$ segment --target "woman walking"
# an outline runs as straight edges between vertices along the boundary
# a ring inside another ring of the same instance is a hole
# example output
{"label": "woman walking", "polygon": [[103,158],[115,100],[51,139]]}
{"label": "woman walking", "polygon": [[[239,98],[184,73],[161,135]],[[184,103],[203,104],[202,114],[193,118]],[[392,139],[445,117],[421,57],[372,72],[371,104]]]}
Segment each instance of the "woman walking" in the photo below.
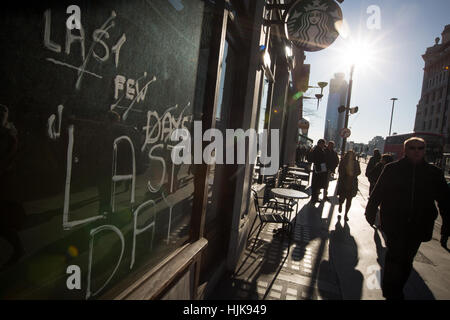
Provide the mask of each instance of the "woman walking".
{"label": "woman walking", "polygon": [[338,167],[339,176],[337,184],[337,193],[339,197],[339,206],[338,210],[340,214],[342,211],[342,204],[346,201],[345,215],[344,219],[348,222],[348,213],[350,209],[352,200],[356,196],[358,189],[358,183],[357,176],[361,174],[360,166],[353,151],[354,150],[349,150],[344,156]]}

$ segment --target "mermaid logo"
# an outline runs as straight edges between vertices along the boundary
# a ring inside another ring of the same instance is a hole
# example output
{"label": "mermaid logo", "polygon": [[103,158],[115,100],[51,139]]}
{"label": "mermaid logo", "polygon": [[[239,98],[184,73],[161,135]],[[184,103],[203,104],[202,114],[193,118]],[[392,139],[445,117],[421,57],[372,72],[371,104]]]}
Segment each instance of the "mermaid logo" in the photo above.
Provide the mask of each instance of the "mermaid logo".
{"label": "mermaid logo", "polygon": [[306,51],[316,51],[324,49],[334,42],[338,35],[335,25],[338,21],[342,21],[342,12],[339,6],[332,0],[315,0],[309,1],[299,0],[290,7],[287,13],[285,21],[285,31],[288,38],[296,46]]}

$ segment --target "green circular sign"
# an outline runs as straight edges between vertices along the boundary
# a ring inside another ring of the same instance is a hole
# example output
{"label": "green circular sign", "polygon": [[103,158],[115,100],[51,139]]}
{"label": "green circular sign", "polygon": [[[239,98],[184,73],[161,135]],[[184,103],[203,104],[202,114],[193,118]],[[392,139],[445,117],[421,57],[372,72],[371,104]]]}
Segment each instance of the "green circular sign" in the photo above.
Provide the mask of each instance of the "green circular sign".
{"label": "green circular sign", "polygon": [[286,15],[285,24],[285,30],[287,38],[297,47],[305,51],[318,51],[327,47],[333,43],[339,34],[336,28],[336,23],[342,23],[343,18],[341,9],[334,0],[297,0],[289,9]]}

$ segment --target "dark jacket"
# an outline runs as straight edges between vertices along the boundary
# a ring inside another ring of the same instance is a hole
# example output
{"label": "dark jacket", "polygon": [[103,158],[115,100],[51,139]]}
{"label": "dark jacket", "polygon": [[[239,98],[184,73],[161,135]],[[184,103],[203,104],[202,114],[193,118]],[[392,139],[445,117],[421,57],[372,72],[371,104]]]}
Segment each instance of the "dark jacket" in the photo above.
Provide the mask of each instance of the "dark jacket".
{"label": "dark jacket", "polygon": [[319,146],[315,146],[310,152],[310,161],[313,162],[312,184],[313,194],[317,190],[326,186],[328,174],[325,166],[325,171],[321,171],[322,167],[322,164],[326,164],[325,152]]}
{"label": "dark jacket", "polygon": [[442,233],[449,236],[449,191],[442,171],[438,168],[425,162],[414,166],[407,158],[387,164],[384,168],[369,199],[366,209],[366,219],[374,222],[378,207],[380,204],[381,229],[389,236],[399,237],[409,235],[414,235],[421,241],[429,241],[432,237],[434,222],[438,213],[435,203],[437,200],[443,221]]}
{"label": "dark jacket", "polygon": [[357,177],[361,174],[360,166],[358,161],[354,159],[354,165],[352,175],[347,175],[347,169],[344,161],[340,162],[338,170],[339,174],[336,193],[341,197],[347,198],[351,198],[357,196],[358,186],[358,181]]}
{"label": "dark jacket", "polygon": [[319,166],[323,163],[326,163],[325,151],[320,148],[319,146],[315,146],[310,152],[310,158],[311,162],[313,162],[315,167],[321,167]]}
{"label": "dark jacket", "polygon": [[365,175],[369,178],[369,182],[372,183],[376,183],[376,180],[374,181],[371,180],[369,176],[370,176],[370,172],[375,168],[376,164],[380,161],[381,157],[382,156],[372,156],[369,161],[367,165]]}
{"label": "dark jacket", "polygon": [[378,162],[373,169],[369,172],[367,176],[369,181],[371,184],[375,184],[380,176],[385,164],[381,162]]}
{"label": "dark jacket", "polygon": [[329,150],[327,147],[325,150],[325,157],[327,170],[330,172],[335,172],[337,165],[338,167],[339,162],[339,158],[337,154],[334,150]]}

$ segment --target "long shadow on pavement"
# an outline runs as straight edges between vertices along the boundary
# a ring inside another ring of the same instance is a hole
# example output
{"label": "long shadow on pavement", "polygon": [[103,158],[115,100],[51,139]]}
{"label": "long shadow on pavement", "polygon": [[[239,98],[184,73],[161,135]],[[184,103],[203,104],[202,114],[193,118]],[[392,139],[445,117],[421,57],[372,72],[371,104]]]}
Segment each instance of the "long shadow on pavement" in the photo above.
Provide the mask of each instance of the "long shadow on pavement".
{"label": "long shadow on pavement", "polygon": [[[410,300],[436,300],[433,294],[423,279],[413,267],[413,269],[409,278],[404,288],[405,299]],[[381,277],[383,276],[384,270],[384,259],[387,248],[382,245],[380,233],[386,243],[386,239],[384,233],[380,230],[376,229],[374,233],[374,240],[376,245],[378,258],[377,260],[381,268]],[[419,260],[422,254],[419,250],[415,258],[416,261]]]}
{"label": "long shadow on pavement", "polygon": [[[274,235],[270,241],[267,240],[268,231],[265,228],[258,239],[253,238],[248,241],[246,250],[244,252],[245,257],[239,264],[236,270],[228,273],[223,277],[216,290],[208,299],[248,299],[253,300],[266,299],[272,287],[288,256],[285,252],[288,248],[288,240],[287,236],[283,236],[274,229]],[[261,281],[261,276],[266,275],[273,275],[272,281]],[[263,287],[259,286],[260,282],[266,283]]]}
{"label": "long shadow on pavement", "polygon": [[[357,244],[354,237],[351,235],[349,226],[345,220],[342,227],[340,216],[338,216],[338,219],[335,225],[335,229],[330,233],[329,244],[330,259],[332,262],[332,266],[325,265],[330,262],[323,261],[321,268],[326,268],[333,269],[340,275],[339,280],[339,286],[342,295],[342,299],[351,300],[360,300],[362,296],[362,289],[364,277],[361,272],[356,269],[359,260]],[[319,291],[323,291],[319,284]]]}

